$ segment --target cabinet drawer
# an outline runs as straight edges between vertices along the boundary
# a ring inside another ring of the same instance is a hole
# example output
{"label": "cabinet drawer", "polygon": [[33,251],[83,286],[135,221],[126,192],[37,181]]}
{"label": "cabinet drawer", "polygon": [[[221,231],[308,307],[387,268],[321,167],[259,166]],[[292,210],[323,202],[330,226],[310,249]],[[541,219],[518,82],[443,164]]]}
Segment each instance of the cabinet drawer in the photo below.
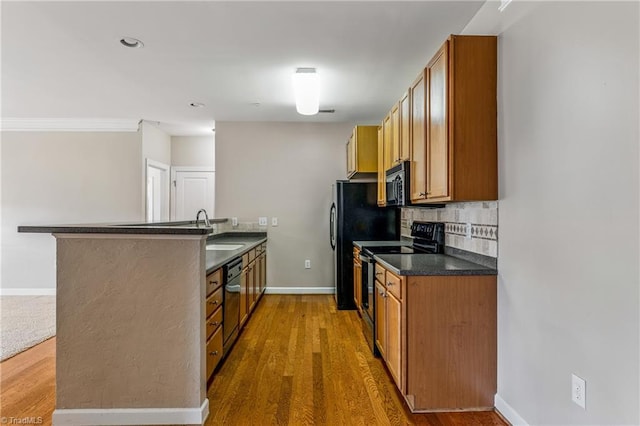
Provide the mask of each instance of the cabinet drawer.
{"label": "cabinet drawer", "polygon": [[219,287],[213,294],[207,298],[206,303],[206,317],[208,318],[218,307],[222,306],[223,298],[223,287]]}
{"label": "cabinet drawer", "polygon": [[386,282],[387,290],[395,296],[398,300],[402,300],[401,287],[401,279],[390,272],[386,270]]}
{"label": "cabinet drawer", "polygon": [[375,265],[375,279],[379,281],[385,285],[386,287],[386,283],[385,274],[386,270],[381,266],[377,263]]}
{"label": "cabinet drawer", "polygon": [[219,327],[213,335],[208,341],[206,347],[206,374],[207,380],[210,378],[215,368],[221,360],[223,353],[223,342],[222,327]]}
{"label": "cabinet drawer", "polygon": [[222,285],[222,269],[218,269],[212,273],[207,276],[206,285],[206,295],[208,296],[212,293]]}
{"label": "cabinet drawer", "polygon": [[211,336],[216,329],[222,324],[223,316],[223,311],[221,305],[214,312],[211,316],[207,318],[206,323],[206,332],[207,340]]}

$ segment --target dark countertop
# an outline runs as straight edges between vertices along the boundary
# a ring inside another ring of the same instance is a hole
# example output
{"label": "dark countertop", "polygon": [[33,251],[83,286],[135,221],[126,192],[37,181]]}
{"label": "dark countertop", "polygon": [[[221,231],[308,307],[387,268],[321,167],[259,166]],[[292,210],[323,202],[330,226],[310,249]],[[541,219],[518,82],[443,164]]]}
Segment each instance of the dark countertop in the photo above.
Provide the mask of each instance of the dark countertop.
{"label": "dark countertop", "polygon": [[397,246],[411,246],[413,241],[407,240],[397,240],[377,241],[373,241],[353,241],[353,245],[361,249],[365,247],[376,247]]}
{"label": "dark countertop", "polygon": [[386,268],[399,275],[412,276],[432,276],[455,275],[497,275],[497,270],[451,256],[443,254],[381,254],[374,256],[374,259]]}
{"label": "dark countertop", "polygon": [[[203,235],[210,234],[214,229],[211,227],[196,226],[195,221],[181,221],[179,222],[134,223],[132,224],[123,223],[83,224],[48,225],[18,226],[18,232],[31,233],[83,233],[114,234],[161,234],[184,235]],[[209,224],[222,223],[228,221],[227,217],[222,219],[211,219]]]}
{"label": "dark countertop", "polygon": [[223,266],[230,261],[244,254],[262,243],[267,241],[267,233],[263,232],[248,232],[244,233],[238,232],[231,232],[214,235],[208,238],[207,244],[243,244],[243,247],[236,250],[207,250],[205,263],[206,267],[206,273],[208,274]]}

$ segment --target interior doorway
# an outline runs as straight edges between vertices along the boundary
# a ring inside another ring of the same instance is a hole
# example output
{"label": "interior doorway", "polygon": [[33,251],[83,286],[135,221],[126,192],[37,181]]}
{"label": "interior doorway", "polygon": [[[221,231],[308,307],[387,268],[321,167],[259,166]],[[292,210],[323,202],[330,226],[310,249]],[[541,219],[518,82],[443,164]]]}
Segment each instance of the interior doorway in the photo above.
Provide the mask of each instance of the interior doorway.
{"label": "interior doorway", "polygon": [[195,220],[197,211],[204,208],[207,211],[209,218],[215,217],[215,173],[213,168],[203,167],[171,167],[171,220],[176,221],[191,220]]}
{"label": "interior doorway", "polygon": [[170,166],[150,159],[146,159],[146,222],[157,222],[169,220],[170,176]]}

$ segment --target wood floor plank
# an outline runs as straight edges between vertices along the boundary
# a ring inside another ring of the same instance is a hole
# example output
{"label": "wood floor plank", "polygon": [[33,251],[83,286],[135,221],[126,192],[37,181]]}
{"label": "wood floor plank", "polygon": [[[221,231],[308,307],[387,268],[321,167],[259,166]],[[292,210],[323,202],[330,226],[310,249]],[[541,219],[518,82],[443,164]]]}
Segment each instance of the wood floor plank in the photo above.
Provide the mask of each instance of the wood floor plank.
{"label": "wood floor plank", "polygon": [[[494,412],[469,412],[414,414],[410,413],[382,361],[373,357],[364,337],[357,312],[337,310],[332,295],[264,295],[228,356],[217,372],[209,390],[210,412],[206,425],[403,425],[456,426],[460,425],[503,426],[507,424]],[[0,415],[13,417],[42,416],[44,425],[50,425],[55,402],[55,338],[50,340],[0,364]]]}

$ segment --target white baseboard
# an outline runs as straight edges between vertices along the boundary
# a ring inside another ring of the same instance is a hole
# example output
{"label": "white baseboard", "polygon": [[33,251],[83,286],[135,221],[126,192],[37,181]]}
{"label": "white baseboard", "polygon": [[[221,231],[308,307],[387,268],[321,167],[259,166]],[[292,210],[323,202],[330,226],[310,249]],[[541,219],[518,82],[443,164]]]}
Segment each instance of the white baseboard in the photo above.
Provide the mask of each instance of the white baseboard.
{"label": "white baseboard", "polygon": [[0,296],[31,296],[56,295],[56,288],[0,288]]}
{"label": "white baseboard", "polygon": [[265,290],[265,294],[333,294],[335,290],[334,287],[271,287],[267,286]]}
{"label": "white baseboard", "polygon": [[527,422],[505,401],[496,393],[494,400],[495,409],[506,419],[514,426],[529,426]]}
{"label": "white baseboard", "polygon": [[85,425],[89,426],[98,425],[151,425],[170,424],[203,425],[209,414],[209,402],[206,398],[200,408],[160,408],[112,409],[56,409],[53,413],[53,425],[57,426],[62,425]]}

